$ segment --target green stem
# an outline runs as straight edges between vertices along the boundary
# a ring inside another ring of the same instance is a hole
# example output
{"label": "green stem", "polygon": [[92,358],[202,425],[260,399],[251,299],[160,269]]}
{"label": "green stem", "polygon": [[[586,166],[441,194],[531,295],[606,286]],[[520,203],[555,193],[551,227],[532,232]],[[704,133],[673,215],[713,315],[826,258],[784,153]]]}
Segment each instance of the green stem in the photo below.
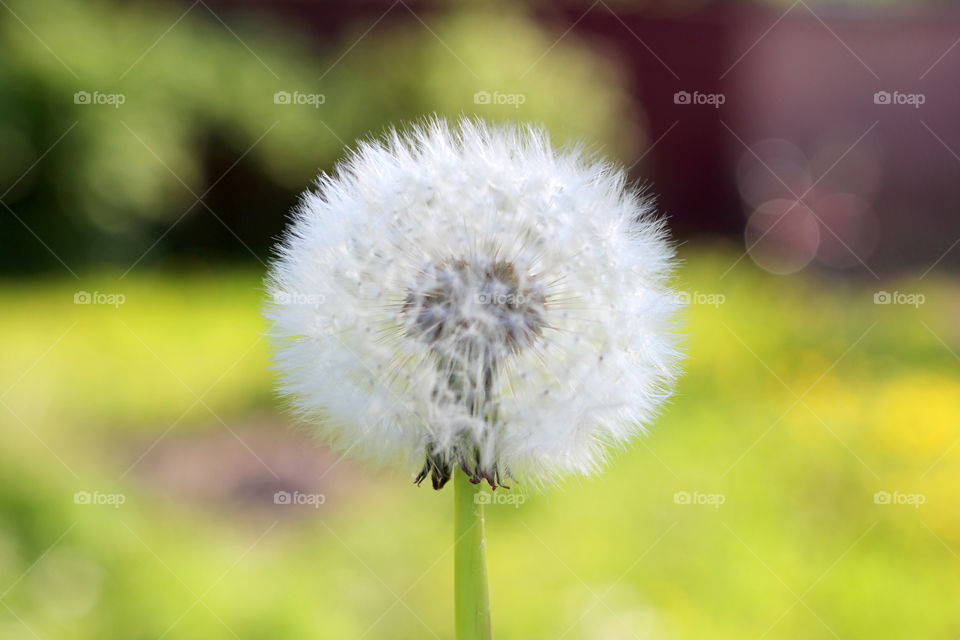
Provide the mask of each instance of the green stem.
{"label": "green stem", "polygon": [[487,640],[491,639],[489,601],[485,552],[483,504],[475,499],[480,493],[480,486],[472,484],[466,474],[455,468],[453,473],[455,510],[454,522],[455,552],[455,624],[457,640]]}

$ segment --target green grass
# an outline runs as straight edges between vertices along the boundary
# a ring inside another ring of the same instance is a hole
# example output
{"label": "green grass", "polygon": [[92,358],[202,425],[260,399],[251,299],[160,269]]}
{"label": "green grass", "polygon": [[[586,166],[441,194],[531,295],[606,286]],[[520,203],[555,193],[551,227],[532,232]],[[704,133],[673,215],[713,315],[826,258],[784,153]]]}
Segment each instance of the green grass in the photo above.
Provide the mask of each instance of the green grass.
{"label": "green grass", "polygon": [[[616,455],[606,474],[526,498],[525,504],[488,507],[488,548],[494,635],[500,638],[897,638],[953,638],[960,634],[960,558],[960,446],[960,373],[951,350],[960,352],[954,312],[960,293],[949,281],[841,284],[810,277],[770,277],[743,261],[725,278],[720,277],[737,256],[724,250],[687,248],[680,284],[687,291],[726,296],[723,305],[694,305],[688,314],[689,358],[677,395],[647,439]],[[344,460],[318,479],[336,457],[302,444],[275,409],[260,316],[260,276],[252,271],[196,276],[99,274],[76,281],[4,283],[0,288],[5,313],[0,316],[0,426],[0,638],[136,639],[241,638],[347,638],[450,637],[452,633],[452,492],[416,488],[403,472],[369,471]],[[261,480],[265,472],[228,431],[243,439],[285,442],[320,468],[309,489],[327,495],[319,509],[273,507],[271,493],[300,472],[269,463],[278,473],[236,500],[188,498],[192,485],[226,478],[239,463]],[[210,473],[171,479],[154,473],[159,455],[190,457],[200,448]],[[872,304],[878,289],[923,292],[928,302],[919,308]],[[72,304],[80,289],[124,294],[119,308]],[[77,491],[124,494],[122,506],[74,504]],[[922,506],[874,504],[877,491],[923,495]],[[676,493],[723,496],[722,506],[675,504]],[[159,445],[127,472],[149,445],[166,432]]]}

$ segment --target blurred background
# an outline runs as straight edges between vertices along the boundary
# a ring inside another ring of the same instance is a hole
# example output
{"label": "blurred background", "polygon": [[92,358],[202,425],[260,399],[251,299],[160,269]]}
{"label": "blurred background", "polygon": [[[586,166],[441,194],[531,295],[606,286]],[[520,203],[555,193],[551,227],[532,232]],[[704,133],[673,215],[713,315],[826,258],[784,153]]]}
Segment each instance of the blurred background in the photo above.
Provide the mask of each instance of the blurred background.
{"label": "blurred background", "polygon": [[651,435],[618,455],[605,475],[490,505],[487,518],[495,638],[957,638],[960,634],[960,246],[960,9],[953,3],[897,0],[436,2],[1,0],[0,27],[0,637],[6,639],[417,638],[452,637],[451,493],[414,487],[411,472],[367,470],[312,442],[309,432],[283,414],[274,395],[260,311],[264,265],[298,195],[356,140],[434,113],[544,122],[558,141],[579,142],[620,162],[654,194],[680,242],[679,294],[689,303],[687,375]]}

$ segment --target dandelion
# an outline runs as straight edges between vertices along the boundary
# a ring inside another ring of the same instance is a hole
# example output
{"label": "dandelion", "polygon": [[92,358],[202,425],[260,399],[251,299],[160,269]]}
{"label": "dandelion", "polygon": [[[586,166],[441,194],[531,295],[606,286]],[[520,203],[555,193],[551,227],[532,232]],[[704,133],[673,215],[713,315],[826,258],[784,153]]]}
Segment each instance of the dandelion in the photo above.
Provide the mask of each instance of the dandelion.
{"label": "dandelion", "polygon": [[365,459],[402,464],[439,490],[454,477],[457,531],[470,533],[457,550],[457,637],[488,637],[481,506],[473,500],[479,482],[506,489],[512,481],[539,488],[570,474],[589,474],[601,468],[611,447],[624,445],[658,414],[677,374],[679,354],[672,320],[681,302],[669,288],[674,253],[650,200],[627,185],[624,172],[575,148],[556,150],[543,129],[460,120],[455,126],[436,118],[404,135],[393,131],[384,141],[364,142],[303,198],[268,275],[270,329],[281,390],[299,416],[317,425],[318,433],[333,445]]}

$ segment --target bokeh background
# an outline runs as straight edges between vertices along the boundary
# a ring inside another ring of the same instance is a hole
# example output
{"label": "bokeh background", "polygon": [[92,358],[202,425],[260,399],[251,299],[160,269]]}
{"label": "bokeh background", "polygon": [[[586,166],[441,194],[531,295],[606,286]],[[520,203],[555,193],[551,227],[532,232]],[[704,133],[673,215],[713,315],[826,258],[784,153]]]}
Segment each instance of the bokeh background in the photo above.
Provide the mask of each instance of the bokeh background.
{"label": "bokeh background", "polygon": [[0,637],[6,639],[447,638],[452,636],[451,493],[414,487],[411,472],[365,469],[318,445],[283,413],[273,392],[260,309],[265,262],[298,194],[356,140],[432,113],[543,121],[559,141],[580,142],[621,162],[658,200],[680,242],[677,288],[687,302],[688,369],[670,406],[649,436],[618,455],[605,475],[490,505],[487,516],[494,634],[498,638],[896,638],[953,639],[960,636],[960,287],[955,273],[960,265],[960,9],[948,2],[809,0],[769,2],[434,2],[1,0],[0,8]]}

